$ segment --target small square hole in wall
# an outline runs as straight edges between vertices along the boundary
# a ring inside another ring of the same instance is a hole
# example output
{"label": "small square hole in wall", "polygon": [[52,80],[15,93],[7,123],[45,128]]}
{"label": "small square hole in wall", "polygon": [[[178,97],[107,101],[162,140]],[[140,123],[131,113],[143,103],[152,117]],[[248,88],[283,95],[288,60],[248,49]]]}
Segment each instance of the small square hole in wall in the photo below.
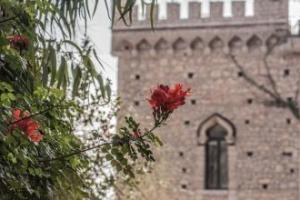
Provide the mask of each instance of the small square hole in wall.
{"label": "small square hole in wall", "polygon": [[186,184],[182,184],[181,187],[183,189],[187,189],[187,185]]}
{"label": "small square hole in wall", "polygon": [[126,45],[124,47],[125,50],[130,50],[130,46]]}
{"label": "small square hole in wall", "polygon": [[269,184],[263,184],[262,187],[263,189],[267,190],[269,186],[267,185]]}
{"label": "small square hole in wall", "polygon": [[187,126],[190,125],[190,121],[188,120],[187,120],[183,123]]}
{"label": "small square hole in wall", "polygon": [[184,153],[181,151],[180,150],[179,155],[180,157],[184,157]]}
{"label": "small square hole in wall", "polygon": [[141,105],[140,104],[140,102],[138,101],[134,101],[134,105],[137,106]]}
{"label": "small square hole in wall", "polygon": [[285,69],[284,71],[284,75],[285,77],[290,75],[290,70],[289,69]]}
{"label": "small square hole in wall", "polygon": [[248,157],[253,157],[253,152],[252,151],[248,151],[247,154]]}
{"label": "small square hole in wall", "polygon": [[140,75],[136,74],[135,77],[136,80],[140,80]]}
{"label": "small square hole in wall", "polygon": [[291,124],[291,119],[289,118],[287,118],[286,121],[287,124]]}
{"label": "small square hole in wall", "polygon": [[287,100],[290,104],[291,103],[293,102],[293,98],[292,97],[288,97]]}
{"label": "small square hole in wall", "polygon": [[251,105],[253,103],[253,99],[249,98],[248,100],[247,98],[247,103]]}
{"label": "small square hole in wall", "polygon": [[291,168],[290,171],[291,174],[294,174],[295,173],[295,169]]}
{"label": "small square hole in wall", "polygon": [[292,157],[293,155],[293,153],[291,152],[284,151],[286,152],[282,152],[282,156],[287,157]]}
{"label": "small square hole in wall", "polygon": [[192,105],[196,105],[196,100],[194,99],[192,99],[191,102]]}
{"label": "small square hole in wall", "polygon": [[187,169],[186,168],[182,168],[182,173],[186,173],[187,171]]}
{"label": "small square hole in wall", "polygon": [[242,71],[238,72],[238,77],[242,77],[244,75]]}
{"label": "small square hole in wall", "polygon": [[188,78],[191,79],[194,77],[194,73],[190,72],[188,74]]}
{"label": "small square hole in wall", "polygon": [[245,120],[245,124],[250,124],[250,120]]}

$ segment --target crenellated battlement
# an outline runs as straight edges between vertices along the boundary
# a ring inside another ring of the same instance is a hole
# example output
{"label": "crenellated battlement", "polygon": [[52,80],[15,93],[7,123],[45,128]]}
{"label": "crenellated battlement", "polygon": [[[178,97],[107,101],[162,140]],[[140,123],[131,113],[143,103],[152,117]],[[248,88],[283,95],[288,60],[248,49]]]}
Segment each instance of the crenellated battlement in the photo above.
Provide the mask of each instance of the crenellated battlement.
{"label": "crenellated battlement", "polygon": [[[288,0],[159,0],[157,5],[155,5],[153,14],[154,20],[154,32],[151,27],[149,17],[151,8],[150,4],[142,5],[139,2],[134,9],[132,16],[132,26],[127,26],[121,21],[113,27],[113,40],[112,49],[113,53],[120,54],[131,52],[133,55],[145,52],[179,52],[183,49],[188,52],[192,52],[202,45],[205,53],[215,52],[215,50],[228,52],[232,49],[237,50],[234,38],[239,38],[239,44],[243,44],[240,52],[248,52],[244,49],[250,50],[259,45],[259,49],[267,49],[269,37],[275,35],[281,38],[289,33],[288,12]],[[201,38],[202,44],[193,42],[195,38]]]}
{"label": "crenellated battlement", "polygon": [[[154,23],[156,28],[169,27],[205,25],[212,25],[218,23],[225,25],[227,24],[252,22],[255,23],[259,23],[262,21],[266,21],[270,23],[279,21],[288,23],[288,0],[159,0],[158,3],[154,6],[153,15]],[[151,28],[149,18],[151,10],[151,4],[141,4],[141,1],[136,1],[137,3],[132,14],[132,25],[129,27],[125,26],[122,22],[116,23],[114,30],[125,29],[130,30],[141,28]]]}
{"label": "crenellated battlement", "polygon": [[[157,14],[158,20],[164,20],[168,19],[168,15],[173,14],[176,18],[181,19],[186,19],[193,18],[197,17],[204,18],[214,17],[215,15],[226,18],[229,17],[238,16],[253,17],[255,13],[254,8],[254,0],[183,0],[185,1],[179,0],[160,0],[157,6]],[[147,5],[142,5],[140,1],[138,1],[137,8],[137,19],[141,21],[145,20],[149,14],[149,9],[147,9]]]}

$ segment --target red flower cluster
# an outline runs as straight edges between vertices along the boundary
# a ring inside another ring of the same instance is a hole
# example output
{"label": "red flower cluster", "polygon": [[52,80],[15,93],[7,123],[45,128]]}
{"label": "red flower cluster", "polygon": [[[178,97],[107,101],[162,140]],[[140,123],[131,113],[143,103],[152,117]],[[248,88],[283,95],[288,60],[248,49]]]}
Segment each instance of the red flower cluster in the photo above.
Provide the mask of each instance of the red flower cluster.
{"label": "red flower cluster", "polygon": [[11,122],[12,126],[11,125],[12,130],[17,128],[24,132],[31,141],[39,143],[37,142],[40,142],[42,140],[43,136],[39,130],[40,125],[35,121],[28,117],[31,115],[27,112],[23,112],[22,110],[18,109],[14,109],[12,112],[13,121]]}
{"label": "red flower cluster", "polygon": [[183,89],[183,88],[182,84],[176,84],[173,88],[169,88],[169,87],[164,85],[160,85],[152,91],[151,98],[149,99],[148,100],[150,104],[153,109],[160,109],[165,112],[170,112],[174,110],[180,106],[185,104],[185,99],[190,93],[190,89]]}
{"label": "red flower cluster", "polygon": [[26,36],[19,35],[15,35],[13,36],[9,36],[8,39],[12,47],[19,50],[24,50],[28,49],[29,45],[30,41],[29,43],[29,38]]}

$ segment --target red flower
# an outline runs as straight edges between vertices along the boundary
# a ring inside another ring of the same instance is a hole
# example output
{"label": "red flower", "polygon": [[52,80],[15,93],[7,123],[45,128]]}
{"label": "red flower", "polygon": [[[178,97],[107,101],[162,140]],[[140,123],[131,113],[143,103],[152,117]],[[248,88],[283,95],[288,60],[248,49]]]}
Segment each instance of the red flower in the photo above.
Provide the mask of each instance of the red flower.
{"label": "red flower", "polygon": [[43,137],[43,135],[39,130],[40,125],[35,121],[30,118],[30,113],[26,112],[24,112],[20,109],[14,109],[12,112],[13,119],[11,128],[12,130],[18,128],[25,133],[30,140],[34,142],[40,142],[40,141]]}
{"label": "red flower", "polygon": [[159,85],[153,92],[152,90],[151,98],[148,100],[150,104],[153,109],[160,109],[163,111],[172,111],[179,107],[180,106],[185,104],[185,99],[190,93],[190,89],[188,89],[184,90],[182,85],[181,84],[177,84],[172,88],[167,87],[169,86]]}
{"label": "red flower", "polygon": [[13,123],[11,127],[13,129],[17,128],[18,126],[18,121],[19,121],[21,117],[19,116],[21,116],[21,112],[23,112],[19,109],[14,109],[12,112],[13,122],[11,123]]}
{"label": "red flower", "polygon": [[18,109],[14,109],[13,112],[13,120],[12,124],[13,123],[12,127],[13,129],[18,128],[22,130],[23,131],[25,131],[27,124],[28,122],[29,124],[30,118],[26,118],[30,115],[29,114],[28,112],[23,112],[22,110]]}
{"label": "red flower", "polygon": [[136,139],[141,137],[141,133],[140,130],[137,130],[133,132],[133,137],[136,138]]}
{"label": "red flower", "polygon": [[26,134],[29,134],[34,131],[39,129],[39,124],[37,122],[30,119],[30,120],[27,121],[23,130]]}
{"label": "red flower", "polygon": [[31,141],[34,142],[39,143],[43,138],[43,134],[41,134],[41,132],[39,130],[35,129],[30,129],[30,131],[27,130],[26,134]]}
{"label": "red flower", "polygon": [[10,43],[13,48],[21,50],[28,49],[29,45],[30,42],[28,37],[26,36],[19,35],[15,35],[13,36],[9,36],[8,39]]}

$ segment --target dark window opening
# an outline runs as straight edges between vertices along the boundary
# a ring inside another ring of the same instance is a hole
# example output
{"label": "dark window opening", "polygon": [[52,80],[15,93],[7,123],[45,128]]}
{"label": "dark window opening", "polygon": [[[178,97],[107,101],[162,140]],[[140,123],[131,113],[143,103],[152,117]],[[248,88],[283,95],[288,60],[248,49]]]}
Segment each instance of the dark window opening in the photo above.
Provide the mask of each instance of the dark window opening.
{"label": "dark window opening", "polygon": [[248,153],[247,151],[247,156],[250,157],[254,156],[253,155],[253,152],[249,151]]}
{"label": "dark window opening", "polygon": [[243,72],[239,71],[241,72],[238,72],[238,77],[242,77],[244,75]]}
{"label": "dark window opening", "polygon": [[188,74],[188,78],[192,79],[194,76],[195,75],[191,72],[189,73]]}
{"label": "dark window opening", "polygon": [[131,48],[127,45],[125,45],[124,48],[125,50],[129,50]]}
{"label": "dark window opening", "polygon": [[262,188],[266,190],[267,188],[268,190],[268,184],[264,184],[263,183]]}
{"label": "dark window opening", "polygon": [[282,152],[282,156],[287,157],[292,157],[293,155],[293,153],[291,152]]}
{"label": "dark window opening", "polygon": [[291,103],[293,102],[293,98],[292,97],[288,97],[287,100],[290,104]]}
{"label": "dark window opening", "polygon": [[190,126],[190,122],[191,121],[187,120],[183,123],[188,126],[189,124]]}
{"label": "dark window opening", "polygon": [[289,69],[285,69],[284,72],[284,76],[289,76],[290,74],[290,70]]}
{"label": "dark window opening", "polygon": [[227,144],[225,139],[227,132],[224,128],[219,125],[215,125],[207,131],[208,140],[206,144],[206,182],[205,184],[207,189],[221,190],[228,189],[228,167],[227,148]]}
{"label": "dark window opening", "polygon": [[253,102],[253,100],[251,98],[247,100],[248,104],[252,104]]}
{"label": "dark window opening", "polygon": [[184,156],[184,153],[183,152],[179,152],[179,156],[182,157]]}

